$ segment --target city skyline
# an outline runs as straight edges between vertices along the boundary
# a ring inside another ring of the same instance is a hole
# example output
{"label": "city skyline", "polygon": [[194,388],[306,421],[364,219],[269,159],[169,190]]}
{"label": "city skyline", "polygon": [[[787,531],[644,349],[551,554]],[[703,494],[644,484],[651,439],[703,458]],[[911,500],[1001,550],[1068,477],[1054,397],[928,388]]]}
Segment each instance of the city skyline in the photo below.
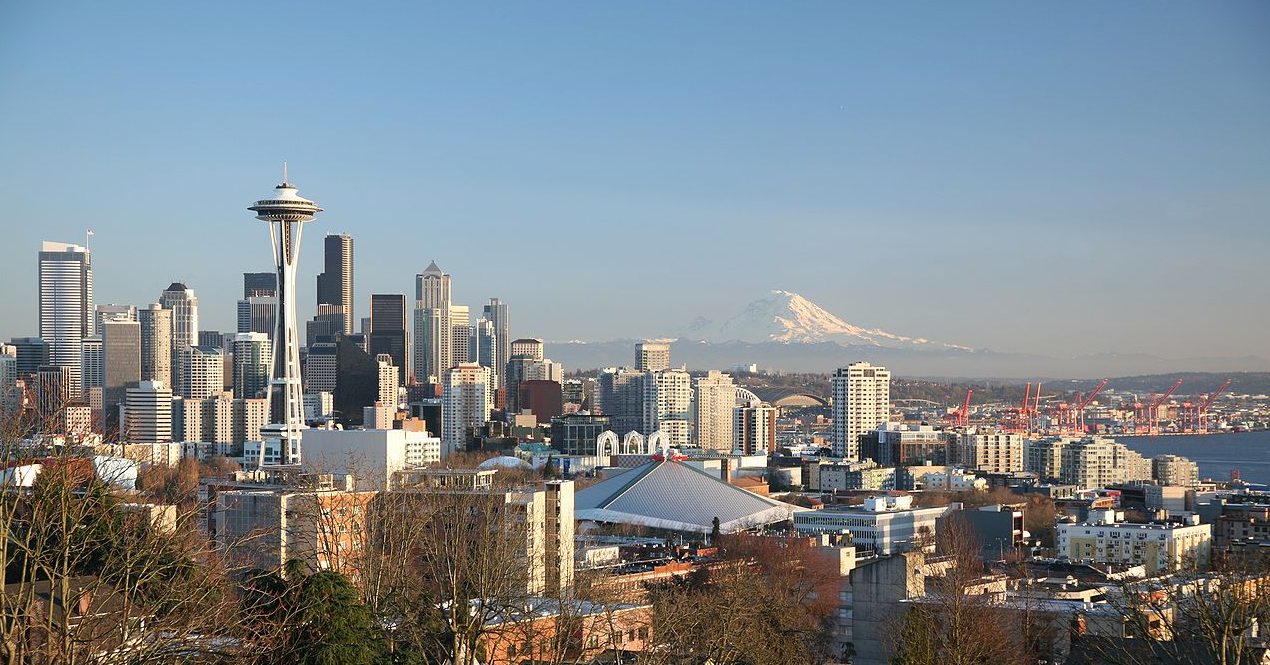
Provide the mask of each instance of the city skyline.
{"label": "city skyline", "polygon": [[[632,11],[578,7],[558,26],[524,8],[494,19],[474,9],[438,8],[388,27],[367,16],[307,12],[294,20],[335,40],[334,54],[286,55],[266,44],[239,55],[217,40],[243,28],[232,12],[136,15],[30,7],[0,9],[0,99],[14,121],[1,128],[0,187],[11,237],[0,255],[8,288],[0,297],[4,339],[37,335],[33,254],[42,239],[79,244],[91,227],[95,299],[145,307],[171,282],[186,283],[200,298],[200,328],[233,332],[241,273],[268,270],[261,232],[241,223],[240,201],[289,158],[297,179],[331,211],[309,234],[349,233],[358,247],[355,312],[369,312],[370,293],[412,293],[412,278],[434,259],[456,277],[453,301],[476,308],[496,296],[516,309],[516,331],[553,340],[677,337],[696,315],[726,316],[774,287],[799,292],[852,323],[1004,352],[1267,356],[1263,346],[1266,232],[1270,86],[1260,74],[1270,9],[1238,4],[1101,7],[1098,19],[1043,8],[985,4],[969,12],[936,9],[914,24],[903,24],[894,9],[811,7],[779,14],[760,8]],[[320,91],[318,103],[262,111],[242,91],[268,84],[271,60],[285,63],[286,76]],[[298,319],[313,316],[322,245],[311,241],[301,256]],[[180,213],[156,213],[152,199],[175,184],[202,204]],[[196,18],[207,28],[188,45],[154,26]],[[663,27],[657,40],[622,42],[627,24]],[[636,230],[660,241],[649,257],[628,240]],[[281,122],[296,136],[285,148],[269,140]],[[534,44],[516,36],[515,20],[532,21]],[[518,280],[517,261],[527,261],[538,278]],[[142,242],[151,250],[139,270],[132,251]],[[613,268],[624,257],[642,266],[637,272]]]}

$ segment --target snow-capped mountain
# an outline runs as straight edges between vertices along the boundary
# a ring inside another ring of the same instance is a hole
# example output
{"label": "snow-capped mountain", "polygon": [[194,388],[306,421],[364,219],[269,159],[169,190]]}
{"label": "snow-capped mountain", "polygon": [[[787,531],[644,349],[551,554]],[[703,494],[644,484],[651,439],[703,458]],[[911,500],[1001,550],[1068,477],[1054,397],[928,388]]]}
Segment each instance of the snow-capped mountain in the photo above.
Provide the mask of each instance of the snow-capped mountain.
{"label": "snow-capped mountain", "polygon": [[798,294],[782,290],[773,290],[767,296],[751,302],[741,313],[718,324],[702,318],[695,319],[685,332],[687,336],[708,341],[723,342],[728,341],[802,343],[832,342],[843,345],[904,349],[939,350],[971,350],[966,347],[932,341],[924,338],[903,336],[878,329],[867,329],[847,322]]}

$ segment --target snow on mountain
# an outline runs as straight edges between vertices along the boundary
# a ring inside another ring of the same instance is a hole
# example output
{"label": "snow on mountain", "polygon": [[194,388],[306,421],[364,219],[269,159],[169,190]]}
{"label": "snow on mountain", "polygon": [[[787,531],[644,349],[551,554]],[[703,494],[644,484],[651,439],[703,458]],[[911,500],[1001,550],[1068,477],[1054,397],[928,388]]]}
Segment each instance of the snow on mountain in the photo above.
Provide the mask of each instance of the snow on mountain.
{"label": "snow on mountain", "polygon": [[843,345],[859,345],[899,349],[946,350],[971,350],[967,347],[931,341],[927,339],[903,336],[877,329],[867,329],[847,322],[798,294],[782,290],[773,290],[767,296],[751,302],[741,313],[717,325],[700,317],[690,323],[685,332],[688,336],[711,341],[729,341],[803,343],[832,342]]}

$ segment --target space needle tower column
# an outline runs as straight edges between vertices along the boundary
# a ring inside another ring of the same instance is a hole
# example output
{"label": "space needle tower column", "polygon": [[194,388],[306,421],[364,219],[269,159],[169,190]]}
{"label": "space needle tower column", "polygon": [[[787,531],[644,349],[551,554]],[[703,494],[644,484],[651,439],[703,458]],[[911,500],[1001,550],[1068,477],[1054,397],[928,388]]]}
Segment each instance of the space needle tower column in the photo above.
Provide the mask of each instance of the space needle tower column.
{"label": "space needle tower column", "polygon": [[281,464],[299,464],[301,432],[305,427],[295,297],[295,285],[303,224],[312,221],[321,208],[312,201],[299,196],[295,187],[288,182],[286,168],[284,164],[283,182],[275,187],[270,197],[258,201],[247,209],[256,213],[256,218],[268,223],[277,274],[277,310],[273,347],[274,361],[269,394],[271,423],[262,429],[261,460],[263,465],[266,445],[270,439],[279,439]]}

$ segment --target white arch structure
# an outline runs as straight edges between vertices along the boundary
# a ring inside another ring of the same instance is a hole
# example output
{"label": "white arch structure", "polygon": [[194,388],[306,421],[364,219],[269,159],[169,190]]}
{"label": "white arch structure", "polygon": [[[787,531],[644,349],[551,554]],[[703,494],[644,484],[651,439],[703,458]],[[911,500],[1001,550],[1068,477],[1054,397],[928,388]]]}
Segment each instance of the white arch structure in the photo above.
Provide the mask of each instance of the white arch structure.
{"label": "white arch structure", "polygon": [[620,450],[621,454],[649,454],[650,450],[647,446],[646,438],[640,433],[632,430],[626,434],[622,441]]}
{"label": "white arch structure", "polygon": [[596,444],[596,464],[607,465],[610,456],[617,453],[619,449],[619,442],[616,433],[610,430],[606,430],[597,437]]}
{"label": "white arch structure", "polygon": [[664,459],[668,460],[671,458],[670,449],[670,439],[663,431],[659,430],[649,435],[647,442],[647,447],[650,455],[660,451]]}

